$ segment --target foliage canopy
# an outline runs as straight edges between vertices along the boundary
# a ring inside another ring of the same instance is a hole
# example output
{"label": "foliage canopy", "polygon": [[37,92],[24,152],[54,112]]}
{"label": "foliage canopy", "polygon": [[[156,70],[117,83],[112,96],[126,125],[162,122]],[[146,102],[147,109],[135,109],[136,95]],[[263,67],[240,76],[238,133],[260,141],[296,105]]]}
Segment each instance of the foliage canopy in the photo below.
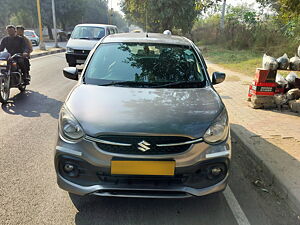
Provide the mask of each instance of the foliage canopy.
{"label": "foliage canopy", "polygon": [[[202,11],[221,0],[184,0],[186,1],[178,0],[123,0],[121,7],[126,16],[128,21],[152,32],[161,32],[168,29],[169,30],[180,29],[184,33],[189,33],[198,14]],[[146,25],[146,20],[147,22],[147,28]]]}

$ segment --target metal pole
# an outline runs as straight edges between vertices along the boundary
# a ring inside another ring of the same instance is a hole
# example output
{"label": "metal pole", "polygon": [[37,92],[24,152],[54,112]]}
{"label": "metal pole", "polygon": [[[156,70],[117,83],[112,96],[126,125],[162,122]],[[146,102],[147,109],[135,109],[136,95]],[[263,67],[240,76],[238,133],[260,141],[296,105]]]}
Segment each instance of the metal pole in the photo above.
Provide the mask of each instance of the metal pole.
{"label": "metal pole", "polygon": [[45,45],[43,39],[42,23],[41,15],[40,4],[40,0],[37,0],[37,5],[38,17],[39,25],[40,41],[40,46],[39,44],[40,50],[46,50]]}
{"label": "metal pole", "polygon": [[112,24],[112,21],[113,17],[112,19],[113,15],[113,11],[112,4],[112,0],[110,0],[110,19],[109,24]]}
{"label": "metal pole", "polygon": [[107,24],[109,24],[110,17],[109,12],[109,5],[108,0],[106,0],[107,10]]}
{"label": "metal pole", "polygon": [[225,16],[226,4],[226,0],[223,0],[222,16],[221,19],[220,26],[221,30],[224,30],[225,26]]}
{"label": "metal pole", "polygon": [[53,47],[58,48],[59,46],[58,47],[57,37],[57,33],[56,24],[56,20],[55,5],[55,0],[52,0],[52,8],[53,20],[54,30],[54,34],[55,46]]}
{"label": "metal pole", "polygon": [[111,18],[110,23],[112,26],[113,22],[113,12],[114,12],[113,8],[111,8],[110,13],[110,18]]}

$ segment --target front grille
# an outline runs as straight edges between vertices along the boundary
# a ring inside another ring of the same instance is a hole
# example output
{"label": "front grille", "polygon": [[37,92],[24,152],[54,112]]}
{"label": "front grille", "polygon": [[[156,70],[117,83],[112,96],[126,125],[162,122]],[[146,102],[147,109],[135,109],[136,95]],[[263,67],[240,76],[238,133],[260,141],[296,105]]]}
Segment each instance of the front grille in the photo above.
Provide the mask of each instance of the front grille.
{"label": "front grille", "polygon": [[79,54],[87,55],[91,52],[88,50],[74,50],[74,53]]}
{"label": "front grille", "polygon": [[[161,155],[176,154],[181,153],[189,149],[192,144],[187,144],[175,146],[156,146],[162,144],[169,144],[182,143],[187,142],[193,140],[187,137],[177,136],[124,136],[118,135],[120,136],[102,136],[98,137],[99,140],[112,142],[117,143],[129,144],[132,146],[120,146],[112,144],[101,143],[97,142],[97,146],[104,151],[112,153],[124,154],[133,155]],[[145,151],[140,150],[141,146],[138,144],[144,141],[150,144],[146,146],[150,148]]]}

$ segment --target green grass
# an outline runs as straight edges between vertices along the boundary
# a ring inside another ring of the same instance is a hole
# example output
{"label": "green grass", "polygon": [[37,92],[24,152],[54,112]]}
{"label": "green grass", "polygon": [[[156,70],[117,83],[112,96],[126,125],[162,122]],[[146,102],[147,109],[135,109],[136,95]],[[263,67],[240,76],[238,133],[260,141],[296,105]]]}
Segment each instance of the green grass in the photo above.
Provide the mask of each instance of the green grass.
{"label": "green grass", "polygon": [[[231,50],[223,48],[220,46],[212,45],[202,46],[198,43],[202,51],[205,58],[212,62],[232,71],[239,72],[251,77],[255,77],[256,68],[261,68],[262,66],[263,53],[247,50]],[[287,76],[290,72],[288,71],[279,71],[280,75]],[[300,77],[300,71],[295,73]]]}
{"label": "green grass", "polygon": [[240,72],[249,76],[254,76],[256,69],[257,68],[261,67],[263,54],[257,52],[253,52],[246,50],[230,50],[222,48],[219,46],[208,45],[210,46],[199,47],[202,49],[204,57],[210,61],[219,65],[227,69],[234,70],[232,71]]}

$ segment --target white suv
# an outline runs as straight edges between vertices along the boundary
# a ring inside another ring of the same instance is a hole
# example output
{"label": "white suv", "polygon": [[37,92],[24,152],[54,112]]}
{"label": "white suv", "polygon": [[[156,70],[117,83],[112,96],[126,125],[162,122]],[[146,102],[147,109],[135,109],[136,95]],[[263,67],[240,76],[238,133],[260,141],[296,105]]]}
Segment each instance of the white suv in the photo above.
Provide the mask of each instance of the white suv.
{"label": "white suv", "polygon": [[84,64],[85,60],[86,60],[89,53],[100,39],[108,35],[118,33],[117,27],[112,25],[94,24],[80,24],[75,27],[67,44],[67,48],[66,59],[69,65],[73,67],[77,65]]}

